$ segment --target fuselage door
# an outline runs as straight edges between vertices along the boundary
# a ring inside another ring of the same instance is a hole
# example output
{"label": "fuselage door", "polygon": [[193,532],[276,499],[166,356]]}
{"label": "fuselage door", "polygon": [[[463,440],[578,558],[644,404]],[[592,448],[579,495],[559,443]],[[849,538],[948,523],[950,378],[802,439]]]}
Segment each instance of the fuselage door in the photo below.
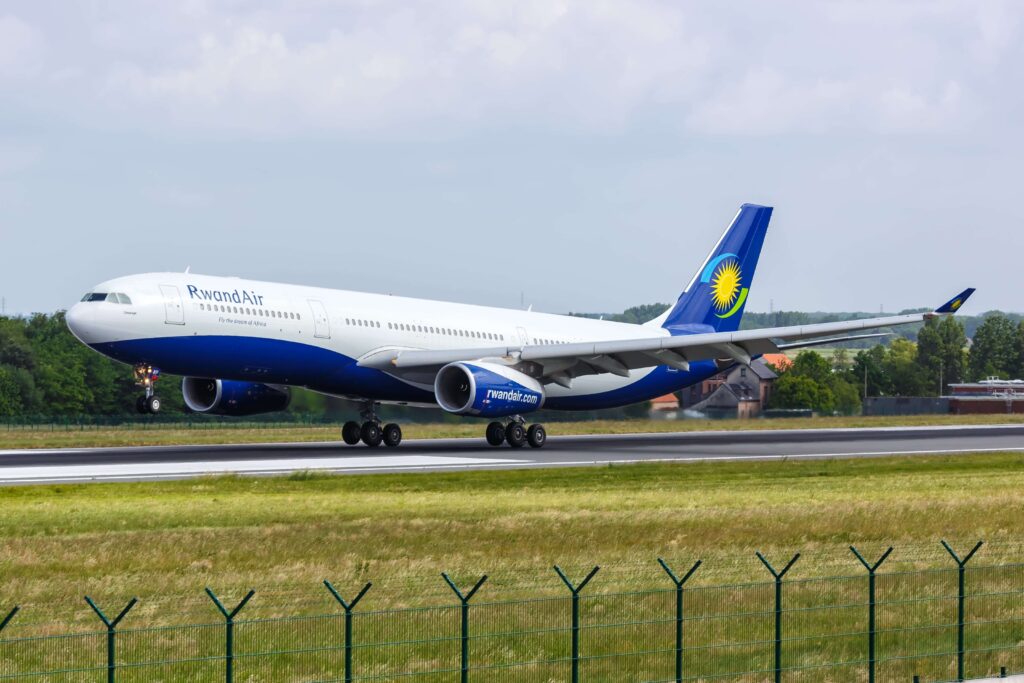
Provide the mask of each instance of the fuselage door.
{"label": "fuselage door", "polygon": [[520,346],[527,346],[529,343],[529,338],[526,330],[522,327],[517,327],[516,329],[519,340]]}
{"label": "fuselage door", "polygon": [[159,285],[160,290],[162,295],[165,309],[165,324],[185,325],[184,311],[179,289],[173,285]]}
{"label": "fuselage door", "polygon": [[310,299],[308,302],[312,312],[315,329],[315,337],[325,339],[330,339],[330,328],[328,316],[324,305],[321,301]]}

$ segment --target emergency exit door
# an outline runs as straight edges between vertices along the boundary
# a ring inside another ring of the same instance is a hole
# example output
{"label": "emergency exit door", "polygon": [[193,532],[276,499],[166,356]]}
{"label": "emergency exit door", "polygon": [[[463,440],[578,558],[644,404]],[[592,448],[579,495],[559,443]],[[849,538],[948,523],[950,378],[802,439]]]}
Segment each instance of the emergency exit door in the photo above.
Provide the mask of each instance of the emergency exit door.
{"label": "emergency exit door", "polygon": [[330,329],[328,316],[324,305],[321,301],[310,299],[308,302],[312,312],[315,330],[314,333],[316,338],[330,339]]}

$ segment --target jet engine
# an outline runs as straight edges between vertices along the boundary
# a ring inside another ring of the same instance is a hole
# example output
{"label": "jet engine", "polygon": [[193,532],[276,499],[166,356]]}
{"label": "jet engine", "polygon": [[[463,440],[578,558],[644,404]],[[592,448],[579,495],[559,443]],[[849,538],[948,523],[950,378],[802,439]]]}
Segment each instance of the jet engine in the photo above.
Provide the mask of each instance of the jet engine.
{"label": "jet engine", "polygon": [[182,392],[185,404],[194,412],[219,415],[245,416],[284,410],[289,405],[291,396],[289,388],[284,386],[238,381],[191,377],[184,377],[182,384]]}
{"label": "jet engine", "polygon": [[539,409],[543,404],[545,397],[542,385],[535,379],[512,368],[500,364],[483,361],[455,362],[443,367],[436,375],[434,386],[436,400],[443,409],[454,414],[487,417],[498,417],[530,412]]}

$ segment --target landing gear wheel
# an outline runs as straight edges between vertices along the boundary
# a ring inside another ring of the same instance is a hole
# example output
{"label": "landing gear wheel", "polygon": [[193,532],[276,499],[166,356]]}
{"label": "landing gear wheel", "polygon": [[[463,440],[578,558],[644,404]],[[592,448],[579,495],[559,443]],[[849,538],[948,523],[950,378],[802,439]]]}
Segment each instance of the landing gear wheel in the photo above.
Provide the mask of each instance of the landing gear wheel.
{"label": "landing gear wheel", "polygon": [[390,423],[383,426],[382,436],[383,444],[387,447],[392,448],[396,447],[401,443],[402,437],[402,431],[400,426],[394,423]]}
{"label": "landing gear wheel", "polygon": [[136,409],[139,414],[146,414],[148,411],[146,404],[146,396],[140,396],[136,402]]}
{"label": "landing gear wheel", "polygon": [[499,422],[490,422],[486,429],[486,439],[489,445],[496,447],[502,445],[506,438],[506,431],[504,426]]}
{"label": "landing gear wheel", "polygon": [[513,448],[520,448],[526,443],[526,432],[522,425],[517,422],[512,422],[507,425],[505,429],[505,435],[508,445]]}
{"label": "landing gear wheel", "polygon": [[532,448],[540,448],[544,446],[546,442],[546,430],[541,424],[534,424],[529,427],[526,434],[527,441]]}
{"label": "landing gear wheel", "polygon": [[378,423],[371,421],[366,421],[361,428],[361,439],[366,445],[372,448],[380,445],[383,437],[382,431]]}
{"label": "landing gear wheel", "polygon": [[345,443],[349,445],[355,445],[359,443],[361,439],[361,428],[358,422],[349,421],[343,424],[341,431],[342,438]]}
{"label": "landing gear wheel", "polygon": [[145,406],[147,411],[151,414],[155,414],[159,413],[161,406],[161,399],[155,395],[152,395],[145,400]]}

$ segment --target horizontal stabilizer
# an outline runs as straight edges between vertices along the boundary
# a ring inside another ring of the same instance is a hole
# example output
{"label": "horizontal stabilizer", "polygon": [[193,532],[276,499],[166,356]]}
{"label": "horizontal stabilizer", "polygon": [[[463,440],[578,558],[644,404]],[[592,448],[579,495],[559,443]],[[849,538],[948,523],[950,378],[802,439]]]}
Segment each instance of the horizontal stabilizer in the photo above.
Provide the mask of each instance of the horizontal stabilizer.
{"label": "horizontal stabilizer", "polygon": [[940,314],[951,314],[956,313],[959,309],[976,290],[973,288],[968,288],[935,310],[934,312]]}

